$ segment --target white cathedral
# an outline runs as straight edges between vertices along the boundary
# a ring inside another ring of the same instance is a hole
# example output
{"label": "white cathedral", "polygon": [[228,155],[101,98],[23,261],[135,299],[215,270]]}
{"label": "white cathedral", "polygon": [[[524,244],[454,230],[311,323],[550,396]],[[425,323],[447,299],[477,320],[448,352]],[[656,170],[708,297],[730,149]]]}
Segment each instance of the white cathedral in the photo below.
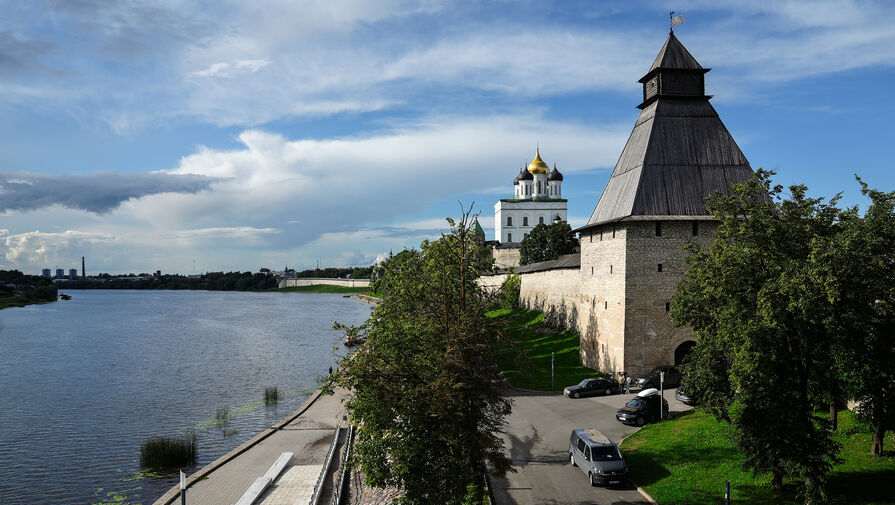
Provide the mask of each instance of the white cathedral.
{"label": "white cathedral", "polygon": [[538,147],[535,157],[527,167],[523,166],[514,181],[515,193],[513,197],[499,200],[495,205],[495,237],[502,247],[516,247],[538,223],[549,225],[557,221],[567,222],[567,200],[562,198],[561,188],[563,176],[554,165],[552,172],[540,156]]}

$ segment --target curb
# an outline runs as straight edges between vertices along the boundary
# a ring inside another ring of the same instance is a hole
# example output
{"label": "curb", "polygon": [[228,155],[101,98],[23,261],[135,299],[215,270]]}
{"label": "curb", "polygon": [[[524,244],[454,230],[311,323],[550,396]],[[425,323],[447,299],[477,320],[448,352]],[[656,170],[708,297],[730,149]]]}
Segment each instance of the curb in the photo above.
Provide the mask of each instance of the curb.
{"label": "curb", "polygon": [[[649,502],[654,505],[659,505],[657,501],[650,495],[640,486],[629,477],[628,479],[636,488],[636,489],[640,495]],[[629,434],[622,438],[619,442],[618,446],[620,447],[625,440],[636,433],[639,432],[642,427],[639,427],[636,431]]]}
{"label": "curb", "polygon": [[[186,488],[191,487],[196,482],[203,479],[222,466],[250,449],[287,425],[304,413],[321,395],[321,390],[317,389],[296,411],[219,458],[189,476],[186,481]],[[179,483],[151,504],[153,505],[171,505],[180,494]]]}

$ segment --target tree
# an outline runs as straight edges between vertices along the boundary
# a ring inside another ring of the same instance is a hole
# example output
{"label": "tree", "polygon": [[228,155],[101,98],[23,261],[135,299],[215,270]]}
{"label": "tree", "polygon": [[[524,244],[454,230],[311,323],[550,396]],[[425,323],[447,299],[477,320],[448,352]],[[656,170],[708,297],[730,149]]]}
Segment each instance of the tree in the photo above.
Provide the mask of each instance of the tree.
{"label": "tree", "polygon": [[842,363],[840,369],[853,399],[857,401],[859,417],[872,428],[871,454],[881,456],[885,431],[895,428],[895,370],[891,365],[895,360],[895,192],[886,193],[871,189],[859,179],[863,194],[872,201],[864,216],[860,216],[857,207],[845,210],[840,217],[842,232],[833,238],[827,247],[816,251],[818,263],[823,265],[826,278],[826,294],[837,309],[830,319],[840,336],[840,344],[836,349]]}
{"label": "tree", "polygon": [[785,477],[803,478],[806,504],[823,498],[825,478],[837,458],[838,447],[823,424],[814,417],[814,404],[825,399],[835,378],[834,354],[829,352],[837,339],[827,322],[833,307],[823,290],[823,277],[812,258],[813,250],[836,234],[839,211],[832,202],[807,197],[805,186],[790,186],[791,197],[783,199],[781,186],[770,187],[771,172],[758,170],[754,179],[736,187],[730,196],[716,195],[707,203],[718,223],[713,244],[703,249],[691,248],[688,271],[680,283],[672,305],[672,316],[677,324],[691,326],[698,335],[697,345],[684,369],[690,389],[716,418],[732,423],[737,444],[744,454],[744,466],[758,473],[770,472],[774,486],[780,487]]}
{"label": "tree", "polygon": [[578,242],[568,223],[558,221],[548,226],[544,224],[537,224],[521,243],[520,254],[520,264],[524,265],[532,263],[557,259],[561,255],[573,253],[577,250]]}
{"label": "tree", "polygon": [[327,387],[340,386],[348,390],[345,405],[352,423],[357,427],[357,439],[352,459],[364,472],[367,483],[376,486],[395,486],[403,490],[405,504],[444,504],[481,503],[484,491],[483,466],[487,461],[495,475],[504,475],[511,467],[500,434],[511,406],[493,386],[500,376],[494,353],[495,334],[484,314],[493,303],[475,281],[484,265],[488,267],[489,250],[475,243],[470,228],[469,212],[465,210],[459,222],[448,219],[452,232],[433,242],[423,242],[419,251],[405,251],[381,264],[384,283],[379,285],[384,301],[375,309],[366,327],[366,341],[357,352],[341,360],[338,372],[331,377]]}

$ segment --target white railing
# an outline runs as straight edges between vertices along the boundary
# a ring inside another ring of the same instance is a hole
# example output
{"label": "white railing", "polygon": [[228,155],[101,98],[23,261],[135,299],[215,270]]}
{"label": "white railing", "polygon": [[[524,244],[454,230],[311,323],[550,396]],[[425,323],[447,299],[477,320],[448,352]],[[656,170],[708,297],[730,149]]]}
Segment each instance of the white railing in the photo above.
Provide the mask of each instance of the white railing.
{"label": "white railing", "polygon": [[340,423],[336,428],[331,445],[328,452],[325,462],[321,470],[314,488],[313,494],[309,503],[309,505],[317,505],[323,488],[324,479],[328,473],[341,431]]}

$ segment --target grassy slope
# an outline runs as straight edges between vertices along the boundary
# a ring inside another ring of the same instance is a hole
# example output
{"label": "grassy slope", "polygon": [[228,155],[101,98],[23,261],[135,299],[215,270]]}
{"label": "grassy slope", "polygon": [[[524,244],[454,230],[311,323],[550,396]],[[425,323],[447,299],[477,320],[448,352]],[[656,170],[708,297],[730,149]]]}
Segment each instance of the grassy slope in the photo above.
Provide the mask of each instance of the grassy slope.
{"label": "grassy slope", "polygon": [[583,378],[596,376],[601,374],[579,364],[579,334],[544,325],[545,314],[537,311],[500,309],[488,313],[487,316],[494,319],[502,327],[500,359],[501,368],[510,383],[516,387],[546,391],[551,389],[551,352],[555,352],[555,385],[553,390],[561,391],[564,387],[578,383]]}
{"label": "grassy slope", "polygon": [[[662,505],[685,504],[712,504],[723,503],[724,480],[731,480],[731,503],[748,504],[801,504],[796,496],[794,483],[788,483],[779,495],[770,486],[770,475],[753,476],[751,472],[741,470],[741,455],[730,441],[728,426],[699,411],[691,411],[674,420],[650,425],[629,437],[621,446],[626,455],[633,480],[643,487]],[[832,503],[855,504],[895,504],[895,495],[890,484],[895,478],[895,457],[888,456],[875,460],[869,454],[870,433],[858,432],[852,412],[840,412],[840,429],[836,437],[843,445],[841,456],[844,462],[836,466],[830,476],[830,491],[833,498]],[[886,444],[886,451],[895,451],[895,443],[890,436]]]}
{"label": "grassy slope", "polygon": [[297,292],[320,293],[350,293],[369,294],[369,287],[349,287],[333,285],[314,285],[310,286],[303,286],[275,289],[276,291],[285,292]]}

